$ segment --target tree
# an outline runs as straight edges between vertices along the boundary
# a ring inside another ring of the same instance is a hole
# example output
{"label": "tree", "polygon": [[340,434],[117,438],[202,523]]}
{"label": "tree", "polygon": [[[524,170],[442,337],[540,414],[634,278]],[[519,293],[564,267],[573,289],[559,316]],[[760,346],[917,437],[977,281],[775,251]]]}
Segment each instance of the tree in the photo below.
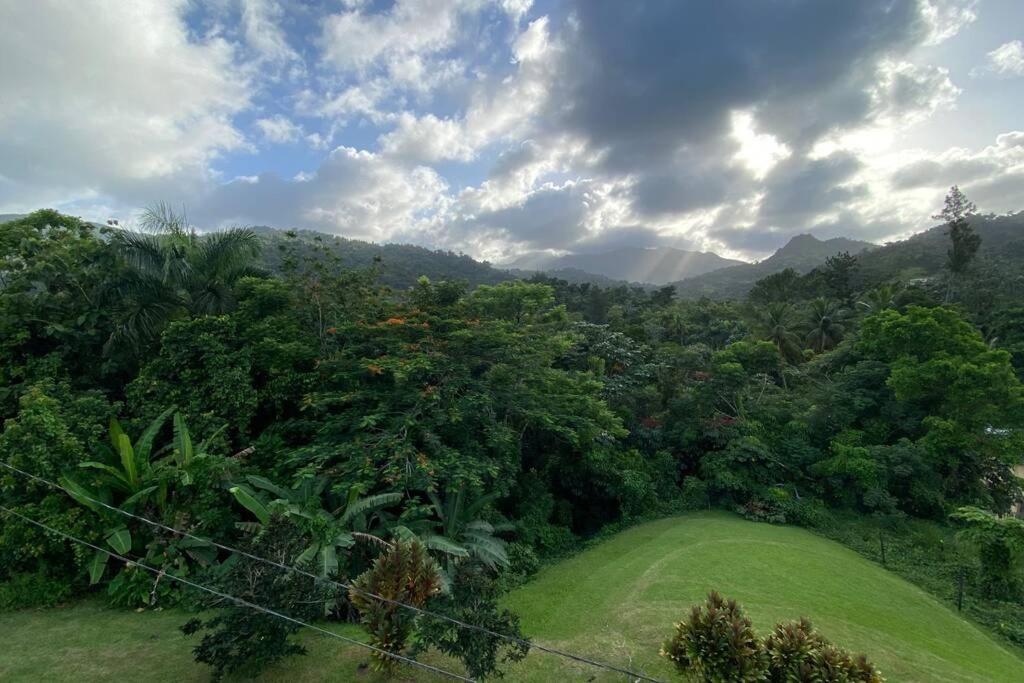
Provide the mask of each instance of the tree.
{"label": "tree", "polygon": [[948,228],[951,244],[947,254],[947,266],[949,277],[945,299],[947,303],[951,300],[954,292],[955,280],[961,278],[974,258],[981,244],[981,237],[974,232],[969,222],[970,215],[976,212],[976,207],[955,184],[946,196],[943,210],[932,218],[944,220]]}
{"label": "tree", "polygon": [[[420,608],[441,589],[441,579],[437,566],[421,542],[413,540],[396,542],[375,561],[372,567],[354,581],[349,590],[349,598],[360,613],[362,622],[370,633],[372,645],[388,653],[398,654],[403,651],[413,628],[416,614],[398,604]],[[396,660],[376,650],[372,655],[375,670],[390,671],[395,668]]]}
{"label": "tree", "polygon": [[982,592],[988,597],[1007,600],[1013,599],[1019,596],[1021,590],[1020,581],[1015,572],[1015,556],[1024,551],[1024,520],[1014,517],[999,517],[988,511],[973,507],[962,507],[950,516],[965,525],[959,535],[978,547],[980,563]]}
{"label": "tree", "polygon": [[837,302],[818,297],[810,302],[810,306],[807,315],[807,332],[805,336],[805,341],[814,351],[821,353],[834,347],[841,341],[845,332],[844,326],[841,321],[847,317],[848,311]]}
{"label": "tree", "polygon": [[865,294],[857,303],[858,307],[867,313],[876,313],[880,311],[895,307],[897,303],[897,299],[902,291],[902,287],[897,283],[883,283]]}
{"label": "tree", "polygon": [[[213,681],[219,681],[226,675],[236,674],[247,679],[255,678],[264,668],[289,656],[305,654],[305,648],[291,639],[302,627],[297,623],[204,593],[199,606],[213,613],[211,617],[190,619],[181,629],[187,636],[206,631],[193,652],[195,660],[213,667]],[[325,583],[299,573],[282,570],[265,562],[238,553],[209,574],[218,591],[302,621],[311,621],[321,615],[318,606],[335,598],[333,590]],[[259,535],[242,544],[242,549],[251,556],[268,559],[281,564],[290,564],[302,541],[290,525],[278,521],[272,523]]]}
{"label": "tree", "polygon": [[126,268],[117,284],[119,322],[110,339],[111,345],[123,344],[136,351],[154,339],[169,322],[186,314],[222,314],[232,310],[235,302],[233,288],[236,282],[243,277],[260,273],[255,264],[260,251],[260,239],[251,229],[237,228],[201,235],[182,213],[175,212],[169,205],[161,203],[149,209],[142,216],[142,231],[113,230],[110,241]]}
{"label": "tree", "polygon": [[840,300],[844,305],[849,306],[853,304],[853,278],[859,267],[857,256],[852,256],[847,252],[841,252],[826,259],[823,275],[824,281],[832,296]]}
{"label": "tree", "polygon": [[802,358],[802,344],[796,328],[795,312],[791,304],[783,302],[773,302],[754,310],[753,329],[760,338],[773,343],[778,350],[781,357],[788,362],[796,362]]}

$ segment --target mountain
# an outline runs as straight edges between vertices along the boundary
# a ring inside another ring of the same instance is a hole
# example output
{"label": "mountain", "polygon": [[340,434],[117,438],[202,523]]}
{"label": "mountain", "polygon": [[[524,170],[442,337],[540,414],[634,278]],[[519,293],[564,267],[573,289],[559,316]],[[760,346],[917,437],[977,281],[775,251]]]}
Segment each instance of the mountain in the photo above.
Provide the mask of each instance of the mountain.
{"label": "mountain", "polygon": [[668,247],[650,248],[625,247],[606,252],[589,254],[573,254],[557,257],[528,257],[519,259],[510,265],[519,269],[543,271],[549,274],[559,271],[588,273],[613,280],[661,285],[743,263],[739,261],[723,258],[714,253],[689,251]]}
{"label": "mountain", "polygon": [[712,298],[744,298],[754,283],[766,276],[790,268],[805,273],[824,263],[826,259],[839,253],[846,252],[856,255],[878,246],[871,243],[843,238],[821,240],[809,234],[795,236],[785,245],[768,258],[756,263],[735,265],[673,283],[676,287],[678,295],[683,298],[698,298],[704,296]]}
{"label": "mountain", "polygon": [[325,248],[340,259],[340,264],[347,268],[365,268],[376,266],[379,273],[378,282],[397,289],[404,289],[414,285],[419,277],[424,275],[433,280],[466,280],[471,288],[481,284],[494,284],[517,278],[513,273],[492,267],[489,263],[477,261],[466,255],[449,251],[435,250],[408,244],[379,244],[335,236],[309,230],[284,231],[264,226],[252,227],[264,242],[263,261],[270,270],[279,270],[281,266],[282,248],[288,241],[288,232],[293,232],[299,244],[299,257],[323,258],[316,248]]}

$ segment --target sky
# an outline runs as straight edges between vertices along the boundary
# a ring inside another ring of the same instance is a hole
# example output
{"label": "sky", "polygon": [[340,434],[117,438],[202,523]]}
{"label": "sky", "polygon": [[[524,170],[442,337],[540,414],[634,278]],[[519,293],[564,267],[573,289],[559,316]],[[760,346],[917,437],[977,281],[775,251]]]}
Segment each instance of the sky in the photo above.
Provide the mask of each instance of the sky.
{"label": "sky", "polygon": [[403,242],[456,251],[498,263],[539,255],[606,251],[620,246],[697,248],[744,260],[765,257],[797,233],[887,242],[930,227],[949,186],[958,184],[984,213],[1024,210],[1024,2],[1013,0],[658,0],[627,2],[615,0],[327,0],[301,3],[278,0],[0,1],[0,213],[21,213],[48,206],[98,222],[113,218],[130,225],[141,208],[162,200],[181,207],[202,230],[240,224],[304,228],[379,242]]}

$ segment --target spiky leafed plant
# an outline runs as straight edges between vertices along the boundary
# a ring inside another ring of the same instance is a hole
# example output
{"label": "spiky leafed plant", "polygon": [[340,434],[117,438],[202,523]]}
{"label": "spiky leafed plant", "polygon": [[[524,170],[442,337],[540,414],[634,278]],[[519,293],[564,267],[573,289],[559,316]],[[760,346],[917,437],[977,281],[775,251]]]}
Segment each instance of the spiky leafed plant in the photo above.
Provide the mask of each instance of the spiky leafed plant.
{"label": "spiky leafed plant", "polygon": [[[360,613],[362,622],[370,633],[371,643],[385,652],[397,654],[403,650],[412,630],[415,614],[397,604],[422,607],[430,597],[438,593],[441,587],[440,571],[422,543],[414,539],[407,541],[398,541],[376,559],[372,567],[361,575],[353,582],[349,591],[349,599]],[[373,652],[374,669],[392,670],[397,660],[382,653]]]}
{"label": "spiky leafed plant", "polygon": [[816,352],[820,353],[832,348],[841,341],[845,332],[845,328],[842,322],[848,315],[847,311],[837,302],[820,297],[811,301],[807,316],[807,330],[804,341]]}
{"label": "spiky leafed plant", "polygon": [[901,286],[897,283],[884,283],[867,293],[861,300],[857,302],[857,307],[869,314],[876,313],[896,306],[896,300],[902,290]]}
{"label": "spiky leafed plant", "polygon": [[135,348],[158,335],[167,323],[179,316],[189,314],[218,314],[230,311],[234,305],[233,287],[240,278],[262,272],[255,266],[260,250],[259,237],[247,228],[232,228],[202,235],[189,223],[183,212],[176,212],[168,204],[160,203],[143,212],[140,230],[116,230],[111,237],[111,243],[125,266],[113,294],[119,313],[119,324],[111,338],[110,344],[126,344]]}
{"label": "spiky leafed plant", "polygon": [[797,331],[796,316],[791,304],[783,302],[773,302],[754,309],[753,329],[759,337],[776,345],[782,358],[788,362],[796,362],[802,358],[802,348],[800,336]]}
{"label": "spiky leafed plant", "polygon": [[692,676],[698,680],[742,683],[765,680],[767,661],[751,622],[735,600],[727,600],[712,590],[704,605],[694,605],[687,619],[676,624],[673,636],[662,646],[661,654],[672,661],[679,672]]}

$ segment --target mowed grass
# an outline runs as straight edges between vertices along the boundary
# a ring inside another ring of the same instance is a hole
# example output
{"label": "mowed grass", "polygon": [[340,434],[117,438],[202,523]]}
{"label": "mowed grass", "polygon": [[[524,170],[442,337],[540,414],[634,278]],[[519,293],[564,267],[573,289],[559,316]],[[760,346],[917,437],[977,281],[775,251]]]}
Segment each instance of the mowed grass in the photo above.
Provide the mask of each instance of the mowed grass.
{"label": "mowed grass", "polygon": [[[530,584],[511,595],[508,602],[522,617],[524,630],[549,643],[621,665],[629,665],[661,679],[672,677],[671,668],[657,654],[661,642],[672,633],[672,626],[712,589],[739,601],[762,634],[778,621],[809,617],[820,632],[842,646],[867,653],[889,681],[1024,681],[1024,661],[925,592],[840,545],[797,528],[754,523],[726,513],[707,512],[660,520],[627,530],[581,554],[542,571]],[[531,665],[522,670],[524,680],[545,680]],[[573,665],[565,673],[584,670]]]}
{"label": "mowed grass", "polygon": [[[724,513],[696,513],[641,525],[622,533],[570,559],[543,570],[534,581],[511,594],[506,601],[522,616],[524,631],[538,641],[666,680],[679,679],[656,652],[677,621],[712,588],[741,601],[758,628],[765,630],[777,621],[808,616],[826,636],[846,647],[868,653],[890,681],[1024,681],[1024,661],[917,588],[841,546],[799,529],[752,523]],[[71,607],[0,615],[0,681],[206,681],[208,670],[192,661],[190,649],[196,642],[176,630],[188,617],[175,611],[135,613],[109,609],[90,601]],[[310,655],[293,658],[266,671],[260,681],[380,681],[386,679],[365,670],[366,651],[309,632],[301,637]],[[607,673],[534,650],[524,662],[509,669],[506,681],[625,680],[625,676]],[[399,680],[437,680],[436,676],[403,669]],[[455,662],[433,655],[429,663],[459,670]],[[338,633],[363,638],[357,627],[338,626]]]}

